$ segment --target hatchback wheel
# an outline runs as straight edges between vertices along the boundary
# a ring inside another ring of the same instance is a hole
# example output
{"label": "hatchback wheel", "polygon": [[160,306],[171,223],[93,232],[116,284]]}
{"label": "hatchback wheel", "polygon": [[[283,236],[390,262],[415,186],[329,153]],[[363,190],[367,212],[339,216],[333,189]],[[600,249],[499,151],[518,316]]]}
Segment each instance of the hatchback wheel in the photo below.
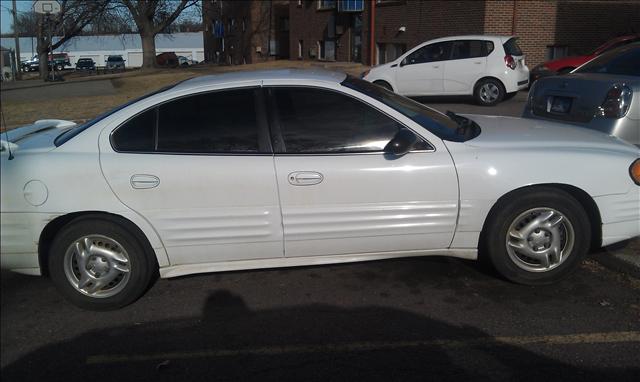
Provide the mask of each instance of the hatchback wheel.
{"label": "hatchback wheel", "polygon": [[146,251],[138,238],[117,224],[104,220],[90,220],[81,218],[65,226],[56,237],[52,245],[49,260],[49,267],[52,280],[61,292],[69,301],[82,308],[94,310],[107,310],[120,308],[131,303],[140,297],[146,290],[156,273],[157,267],[155,260]]}
{"label": "hatchback wheel", "polygon": [[476,86],[474,92],[474,96],[477,103],[484,106],[493,106],[497,104],[502,101],[505,96],[505,91],[503,86],[501,82],[496,79],[490,79],[485,79],[479,82]]}
{"label": "hatchback wheel", "polygon": [[589,248],[591,230],[587,215],[580,203],[568,194],[560,190],[540,189],[533,192],[508,199],[496,207],[498,211],[488,225],[485,235],[489,259],[498,272],[511,281],[530,285],[553,283],[573,270],[582,260]]}

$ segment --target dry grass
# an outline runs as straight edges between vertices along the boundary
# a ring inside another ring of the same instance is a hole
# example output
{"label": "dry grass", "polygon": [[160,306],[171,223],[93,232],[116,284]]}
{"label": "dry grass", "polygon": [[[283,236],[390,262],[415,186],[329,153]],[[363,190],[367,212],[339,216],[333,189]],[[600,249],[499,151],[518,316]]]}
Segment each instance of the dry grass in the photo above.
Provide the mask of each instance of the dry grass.
{"label": "dry grass", "polygon": [[[233,71],[285,68],[326,68],[356,74],[364,70],[362,65],[343,63],[328,63],[285,61],[271,61],[257,64],[236,66],[206,66],[183,69],[172,69],[149,72],[130,72],[125,75],[110,80],[116,91],[114,95],[81,96],[83,97],[70,96],[62,98],[35,101],[29,100],[15,100],[5,99],[2,104],[5,120],[2,124],[10,129],[22,125],[32,123],[34,120],[48,118],[62,119],[83,122],[126,102],[163,87],[195,76]],[[32,90],[37,91],[37,87]]]}
{"label": "dry grass", "polygon": [[58,99],[52,99],[37,101],[20,101],[4,100],[3,105],[6,125],[10,128],[30,123],[38,119],[47,118],[62,119],[82,122],[114,108],[119,105],[165,86],[194,76],[195,72],[181,71],[174,73],[162,73],[112,79],[111,81],[117,93],[112,95],[103,95],[88,97],[77,97],[71,96]]}

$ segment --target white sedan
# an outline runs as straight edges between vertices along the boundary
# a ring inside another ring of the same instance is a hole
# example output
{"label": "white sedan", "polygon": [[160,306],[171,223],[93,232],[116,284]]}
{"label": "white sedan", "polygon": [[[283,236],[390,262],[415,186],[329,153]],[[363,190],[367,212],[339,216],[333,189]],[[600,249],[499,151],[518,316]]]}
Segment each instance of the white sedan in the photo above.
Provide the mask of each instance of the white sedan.
{"label": "white sedan", "polygon": [[50,276],[63,295],[76,304],[87,309],[114,309],[140,298],[155,276],[171,277],[194,273],[348,262],[414,256],[443,255],[469,259],[485,256],[505,278],[519,283],[538,284],[554,282],[573,270],[591,246],[609,245],[640,234],[640,150],[600,132],[544,121],[502,117],[445,115],[365,81],[338,73],[285,70],[235,73],[191,79],[132,102],[83,125],[54,120],[44,120],[3,134],[1,165],[1,266],[17,272]]}

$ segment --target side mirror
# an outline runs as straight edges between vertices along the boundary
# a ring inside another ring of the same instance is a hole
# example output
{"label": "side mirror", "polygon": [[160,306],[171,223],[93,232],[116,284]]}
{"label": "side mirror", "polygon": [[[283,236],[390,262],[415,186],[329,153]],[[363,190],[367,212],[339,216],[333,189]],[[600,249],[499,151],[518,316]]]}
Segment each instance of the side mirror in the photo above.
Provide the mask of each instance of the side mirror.
{"label": "side mirror", "polygon": [[417,136],[410,130],[402,128],[398,131],[392,140],[388,142],[384,149],[384,153],[392,154],[398,156],[404,155],[412,150],[414,145],[419,140]]}

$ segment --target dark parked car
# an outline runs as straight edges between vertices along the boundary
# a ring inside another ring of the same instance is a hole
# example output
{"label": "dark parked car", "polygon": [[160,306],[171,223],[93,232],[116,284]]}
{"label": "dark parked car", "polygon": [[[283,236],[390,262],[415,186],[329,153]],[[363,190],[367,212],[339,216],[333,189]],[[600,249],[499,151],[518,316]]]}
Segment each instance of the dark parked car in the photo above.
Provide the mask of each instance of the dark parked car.
{"label": "dark parked car", "polygon": [[106,61],[106,69],[110,70],[125,69],[125,61],[122,56],[118,55],[109,55]]}
{"label": "dark parked car", "polygon": [[173,52],[163,52],[165,53],[158,54],[156,57],[156,62],[158,66],[167,67],[177,67],[179,64],[179,60],[177,55]]}
{"label": "dark parked car", "polygon": [[640,147],[640,41],[605,53],[597,57],[566,75],[541,78],[531,88],[528,101],[522,117],[558,121],[582,126],[616,136]]}
{"label": "dark parked car", "polygon": [[76,63],[76,70],[95,70],[95,62],[90,58],[80,58]]}

